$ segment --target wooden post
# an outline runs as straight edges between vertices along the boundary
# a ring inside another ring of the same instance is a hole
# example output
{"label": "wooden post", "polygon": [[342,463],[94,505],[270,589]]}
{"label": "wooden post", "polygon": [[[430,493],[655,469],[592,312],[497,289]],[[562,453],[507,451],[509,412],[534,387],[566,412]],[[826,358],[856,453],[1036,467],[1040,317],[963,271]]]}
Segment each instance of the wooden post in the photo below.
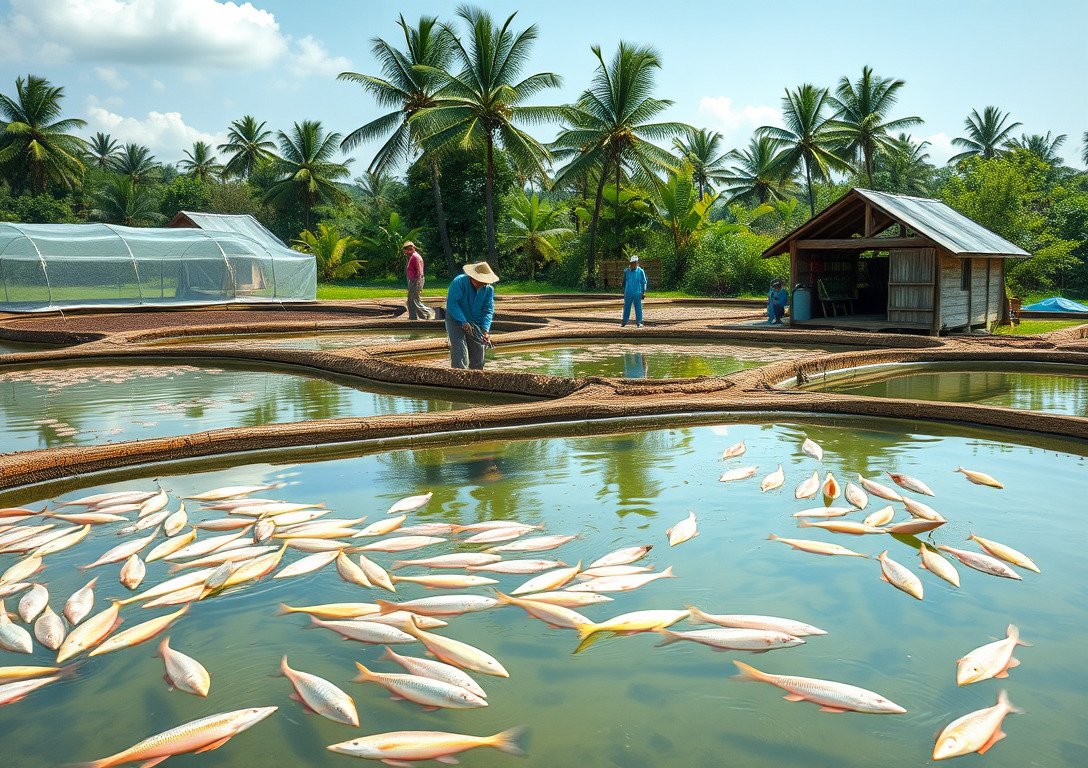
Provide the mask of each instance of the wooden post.
{"label": "wooden post", "polygon": [[993,260],[987,257],[986,264],[986,302],[985,327],[988,331],[990,327],[990,309],[991,271],[991,264]]}
{"label": "wooden post", "polygon": [[[798,253],[795,239],[789,242],[789,267],[790,271],[788,288],[790,299],[790,310],[789,325],[794,327],[794,310],[793,301],[794,289],[797,283],[797,264],[796,264]],[[811,310],[812,295],[810,289],[810,314]]]}
{"label": "wooden post", "polygon": [[942,323],[941,318],[941,302],[943,273],[941,267],[943,260],[943,252],[940,248],[934,250],[934,274],[933,279],[934,285],[933,312],[931,326],[931,335],[935,336],[939,335]]}
{"label": "wooden post", "polygon": [[871,205],[867,202],[864,209],[864,237],[868,238],[873,236],[873,225],[874,225]]}

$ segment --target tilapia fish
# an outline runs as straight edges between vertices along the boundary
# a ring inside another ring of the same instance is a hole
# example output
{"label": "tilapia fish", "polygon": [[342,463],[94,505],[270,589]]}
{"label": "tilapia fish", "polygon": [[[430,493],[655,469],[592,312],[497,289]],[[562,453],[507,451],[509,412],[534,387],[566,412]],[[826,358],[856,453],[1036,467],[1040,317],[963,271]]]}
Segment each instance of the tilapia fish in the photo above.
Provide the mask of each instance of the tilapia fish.
{"label": "tilapia fish", "polygon": [[784,699],[792,702],[809,701],[819,705],[821,711],[835,713],[850,711],[872,714],[904,714],[905,709],[877,693],[852,685],[819,679],[784,675],[778,675],[765,673],[739,661],[733,661],[740,671],[739,678],[772,684],[788,692]]}

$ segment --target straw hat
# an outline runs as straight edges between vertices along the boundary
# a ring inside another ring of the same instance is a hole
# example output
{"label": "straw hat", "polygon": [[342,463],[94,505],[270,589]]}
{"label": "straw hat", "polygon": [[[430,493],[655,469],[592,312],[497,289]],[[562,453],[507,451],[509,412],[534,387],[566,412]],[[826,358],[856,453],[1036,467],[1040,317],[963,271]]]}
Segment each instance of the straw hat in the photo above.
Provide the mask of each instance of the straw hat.
{"label": "straw hat", "polygon": [[499,276],[493,272],[490,266],[485,260],[481,262],[466,264],[463,267],[463,272],[471,278],[479,282],[486,284],[492,284],[499,281]]}
{"label": "straw hat", "polygon": [[637,255],[632,255],[629,260],[629,263],[634,263],[639,261],[639,256]]}

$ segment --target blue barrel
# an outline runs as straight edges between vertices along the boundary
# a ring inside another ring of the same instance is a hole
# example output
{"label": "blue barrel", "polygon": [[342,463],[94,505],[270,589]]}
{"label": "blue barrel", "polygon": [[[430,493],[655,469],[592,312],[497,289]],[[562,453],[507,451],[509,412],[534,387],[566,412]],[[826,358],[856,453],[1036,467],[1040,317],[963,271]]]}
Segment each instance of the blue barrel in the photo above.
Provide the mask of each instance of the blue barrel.
{"label": "blue barrel", "polygon": [[792,299],[791,312],[791,319],[794,321],[805,321],[811,319],[811,290],[807,287],[799,284],[794,290]]}

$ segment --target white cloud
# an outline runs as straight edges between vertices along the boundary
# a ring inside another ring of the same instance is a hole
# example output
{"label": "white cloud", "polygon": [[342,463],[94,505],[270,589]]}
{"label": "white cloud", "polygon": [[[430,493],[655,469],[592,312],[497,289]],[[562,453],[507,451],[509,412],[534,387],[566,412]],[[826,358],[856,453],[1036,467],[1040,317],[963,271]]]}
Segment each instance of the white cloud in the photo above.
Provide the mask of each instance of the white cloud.
{"label": "white cloud", "polygon": [[145,118],[125,116],[112,112],[102,106],[92,103],[88,108],[86,116],[87,124],[85,130],[89,136],[100,130],[122,143],[133,142],[147,146],[160,161],[173,162],[183,157],[183,151],[190,149],[194,141],[204,141],[214,146],[226,142],[225,134],[208,133],[186,124],[179,112],[149,112]]}
{"label": "white cloud", "polygon": [[151,79],[150,84],[151,88],[157,92],[166,92],[166,87],[164,83],[157,79]]}
{"label": "white cloud", "polygon": [[128,87],[128,81],[122,78],[116,68],[110,67],[95,67],[95,73],[101,81],[114,90],[120,91]]}
{"label": "white cloud", "polygon": [[952,138],[942,131],[928,136],[911,136],[916,141],[924,141],[929,142],[929,146],[925,150],[930,156],[929,161],[935,165],[940,166],[946,164],[949,159],[962,150],[952,145]]}
{"label": "white cloud", "polygon": [[782,126],[781,111],[776,107],[765,105],[752,105],[734,106],[732,98],[726,96],[702,97],[699,103],[699,113],[709,120],[708,127],[721,133],[727,146],[731,148],[746,146],[754,130],[765,125]]}
{"label": "white cloud", "polygon": [[349,58],[338,56],[331,56],[322,43],[311,36],[307,35],[295,42],[292,48],[288,68],[295,75],[303,77],[314,75],[325,76],[334,76],[351,68],[352,64]]}
{"label": "white cloud", "polygon": [[[297,39],[282,32],[274,14],[249,3],[222,2],[218,0],[10,0],[12,11],[6,18],[0,16],[0,59],[34,60],[49,64],[71,59],[120,64],[152,64],[182,67],[188,83],[203,81],[211,70],[258,70],[280,65],[295,78],[334,75],[351,67],[350,59],[330,54],[322,42],[309,35]],[[95,67],[98,77],[118,91],[124,81],[115,67]]]}

